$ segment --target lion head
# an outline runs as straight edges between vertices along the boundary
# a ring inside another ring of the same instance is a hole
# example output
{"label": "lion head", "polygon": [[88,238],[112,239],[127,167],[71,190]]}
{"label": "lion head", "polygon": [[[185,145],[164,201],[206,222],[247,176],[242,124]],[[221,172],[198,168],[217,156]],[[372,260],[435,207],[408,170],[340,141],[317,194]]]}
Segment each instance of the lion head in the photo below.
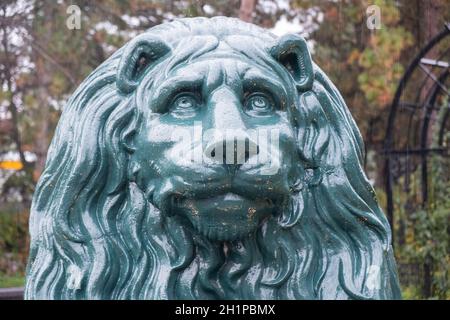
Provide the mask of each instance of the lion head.
{"label": "lion head", "polygon": [[26,298],[75,299],[385,299],[400,297],[388,223],[377,202],[375,194],[362,169],[363,145],[360,134],[340,94],[323,72],[312,61],[304,39],[294,34],[279,38],[260,28],[229,17],[183,19],[155,27],[132,40],[95,70],[79,87],[65,107],[48,153],[48,159],[34,196],[30,219],[31,249],[27,273]]}

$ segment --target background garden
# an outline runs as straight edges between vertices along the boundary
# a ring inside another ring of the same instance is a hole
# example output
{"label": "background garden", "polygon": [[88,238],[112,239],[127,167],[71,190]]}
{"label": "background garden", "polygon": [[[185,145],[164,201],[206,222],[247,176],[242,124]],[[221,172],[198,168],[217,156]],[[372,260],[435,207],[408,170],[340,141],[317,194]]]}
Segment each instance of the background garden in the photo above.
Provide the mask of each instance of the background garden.
{"label": "background garden", "polygon": [[[391,119],[393,101],[401,80],[411,62],[432,39],[450,25],[450,3],[445,0],[337,0],[279,0],[155,1],[133,0],[65,1],[21,0],[17,1],[2,0],[0,6],[0,287],[23,286],[29,242],[28,231],[29,208],[35,184],[44,167],[47,149],[65,101],[86,76],[113,52],[138,33],[160,23],[182,17],[225,15],[238,17],[269,29],[279,35],[289,32],[301,34],[308,40],[314,59],[330,77],[343,95],[360,129],[366,143],[365,169],[376,190],[381,205],[390,213],[389,218],[393,225],[394,245],[404,298],[411,299],[450,299],[449,256],[450,180],[450,120],[449,89],[450,36],[445,36],[428,51],[425,57],[441,64],[430,64],[429,73],[413,70],[408,81],[403,83],[404,90],[398,102],[413,101],[413,116],[407,116],[407,108],[399,107],[395,121]],[[440,67],[439,76],[434,77],[434,67]],[[414,147],[420,139],[421,150]],[[428,95],[433,90],[432,100]]]}

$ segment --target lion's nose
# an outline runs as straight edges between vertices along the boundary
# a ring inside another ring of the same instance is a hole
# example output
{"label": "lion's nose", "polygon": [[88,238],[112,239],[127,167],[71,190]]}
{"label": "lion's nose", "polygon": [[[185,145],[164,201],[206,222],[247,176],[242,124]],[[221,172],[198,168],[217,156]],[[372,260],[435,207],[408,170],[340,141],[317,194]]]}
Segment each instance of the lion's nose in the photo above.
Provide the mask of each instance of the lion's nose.
{"label": "lion's nose", "polygon": [[256,142],[245,134],[230,135],[229,133],[224,139],[215,139],[206,145],[204,152],[205,157],[209,160],[214,163],[227,165],[229,168],[236,169],[241,165],[249,161],[253,157],[257,156],[259,153],[259,147]]}

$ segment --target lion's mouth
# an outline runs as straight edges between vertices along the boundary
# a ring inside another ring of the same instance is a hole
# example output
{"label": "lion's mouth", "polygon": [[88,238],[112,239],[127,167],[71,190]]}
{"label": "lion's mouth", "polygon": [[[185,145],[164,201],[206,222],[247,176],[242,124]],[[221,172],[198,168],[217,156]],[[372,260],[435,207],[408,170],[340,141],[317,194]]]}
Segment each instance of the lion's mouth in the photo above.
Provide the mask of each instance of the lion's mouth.
{"label": "lion's mouth", "polygon": [[229,192],[224,194],[218,195],[208,198],[203,198],[197,199],[178,196],[174,196],[172,202],[172,213],[187,218],[195,231],[211,240],[220,241],[229,241],[246,237],[254,231],[261,223],[264,219],[274,213],[276,207],[274,199],[265,198],[249,199],[234,193]]}

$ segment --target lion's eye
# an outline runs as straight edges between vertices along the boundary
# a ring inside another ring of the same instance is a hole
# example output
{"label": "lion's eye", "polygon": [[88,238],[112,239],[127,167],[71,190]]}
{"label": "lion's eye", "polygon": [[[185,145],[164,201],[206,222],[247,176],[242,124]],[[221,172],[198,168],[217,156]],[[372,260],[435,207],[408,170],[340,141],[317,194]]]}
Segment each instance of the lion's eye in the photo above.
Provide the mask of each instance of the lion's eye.
{"label": "lion's eye", "polygon": [[272,113],[274,109],[274,104],[272,99],[266,95],[261,93],[257,93],[249,96],[246,100],[244,104],[245,112],[251,115],[257,116],[261,116],[268,115]]}
{"label": "lion's eye", "polygon": [[187,117],[195,115],[195,113],[199,105],[197,98],[192,94],[188,93],[184,93],[175,97],[175,98],[172,103],[170,108],[170,112],[178,116],[185,116]]}

